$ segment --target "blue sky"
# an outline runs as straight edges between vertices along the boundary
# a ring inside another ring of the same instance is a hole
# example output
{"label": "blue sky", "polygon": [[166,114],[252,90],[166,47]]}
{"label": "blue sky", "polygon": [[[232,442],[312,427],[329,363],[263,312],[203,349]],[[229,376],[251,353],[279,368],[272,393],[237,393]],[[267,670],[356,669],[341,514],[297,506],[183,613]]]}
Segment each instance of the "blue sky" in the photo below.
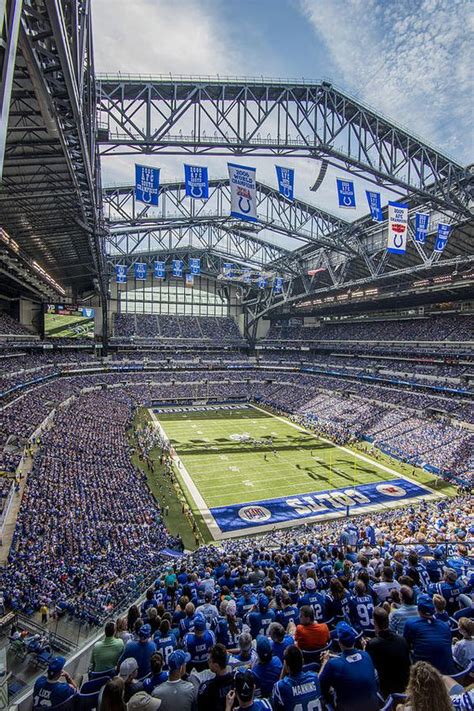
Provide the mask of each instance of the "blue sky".
{"label": "blue sky", "polygon": [[[473,162],[473,57],[474,3],[465,0],[93,0],[96,71],[154,74],[167,73],[194,75],[205,74],[260,76],[318,79],[327,77],[339,87],[380,111],[464,164]],[[316,202],[308,188],[318,171],[313,162],[302,160],[285,162],[297,168],[297,195]],[[105,182],[132,181],[132,159],[116,157],[103,162]],[[329,172],[316,201],[335,212],[334,175]],[[160,156],[163,179],[172,179],[181,173],[182,159]],[[274,182],[274,168],[271,159],[254,160],[260,179]],[[225,174],[225,159],[207,159],[214,177]],[[156,159],[147,158],[143,162],[156,165]]]}

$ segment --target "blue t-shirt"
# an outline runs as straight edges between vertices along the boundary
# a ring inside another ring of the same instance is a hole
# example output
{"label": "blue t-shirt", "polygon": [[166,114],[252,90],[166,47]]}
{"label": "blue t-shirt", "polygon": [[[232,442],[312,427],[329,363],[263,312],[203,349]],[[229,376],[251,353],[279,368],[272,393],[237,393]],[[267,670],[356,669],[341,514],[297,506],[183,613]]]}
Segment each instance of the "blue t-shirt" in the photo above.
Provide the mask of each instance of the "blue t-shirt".
{"label": "blue t-shirt", "polygon": [[207,630],[200,636],[190,633],[184,637],[184,646],[186,650],[191,656],[191,663],[202,663],[208,660],[210,650],[214,645],[216,640],[214,635],[211,631]]}
{"label": "blue t-shirt", "polygon": [[49,682],[46,676],[41,676],[35,683],[34,687],[33,704],[33,709],[42,709],[54,707],[64,702],[77,692],[65,682]]}
{"label": "blue t-shirt", "polygon": [[162,637],[159,633],[154,637],[154,641],[156,648],[156,650],[162,654],[164,662],[164,667],[168,667],[168,661],[170,656],[176,648],[177,644],[175,635],[171,633]]}
{"label": "blue t-shirt", "polygon": [[168,680],[168,672],[162,671],[144,680],[143,685],[143,690],[147,692],[147,693],[151,695],[155,687],[163,683]]}
{"label": "blue t-shirt", "polygon": [[283,667],[282,663],[279,658],[274,656],[270,661],[266,663],[258,662],[251,670],[254,677],[257,689],[260,689],[262,697],[269,697],[272,692],[274,684],[278,681]]}
{"label": "blue t-shirt", "polygon": [[290,622],[295,622],[293,623],[298,624],[299,620],[299,612],[296,607],[291,605],[292,606],[287,606],[280,610],[276,614],[276,621],[283,626],[285,630]]}
{"label": "blue t-shirt", "polygon": [[150,660],[153,653],[156,652],[156,646],[154,642],[150,640],[145,641],[131,641],[127,643],[118,663],[119,666],[125,659],[134,658],[137,662],[138,666],[137,675],[138,679],[141,679],[150,673]]}
{"label": "blue t-shirt", "polygon": [[372,598],[370,595],[364,595],[362,596],[353,596],[350,601],[350,616],[352,624],[359,630],[373,629],[373,620],[374,606]]}
{"label": "blue t-shirt", "polygon": [[273,609],[269,609],[264,612],[255,611],[248,613],[248,624],[250,628],[250,632],[254,640],[259,635],[266,635],[269,626],[275,619],[275,613]]}
{"label": "blue t-shirt", "polygon": [[316,592],[307,592],[299,599],[298,604],[299,609],[300,607],[307,605],[313,608],[316,623],[317,622],[324,622],[326,618],[325,613],[326,601],[326,597],[323,593],[314,591]]}
{"label": "blue t-shirt", "polygon": [[287,647],[294,645],[295,642],[293,637],[289,635],[285,635],[282,642],[276,642],[272,641],[272,651],[273,655],[279,658],[283,663],[284,657],[284,652]]}
{"label": "blue t-shirt", "polygon": [[321,707],[321,693],[319,681],[317,674],[313,672],[305,672],[303,671],[295,676],[286,676],[275,684],[272,697],[273,706],[275,711],[320,711]]}
{"label": "blue t-shirt", "polygon": [[329,659],[319,677],[322,692],[325,698],[330,698],[330,689],[334,690],[336,697],[336,711],[379,711],[379,702],[377,694],[377,682],[373,663],[367,652],[355,649],[345,650],[338,657]]}
{"label": "blue t-shirt", "polygon": [[450,627],[446,623],[434,618],[413,618],[406,621],[403,634],[406,640],[412,649],[412,654],[414,661],[427,661],[439,671],[443,674],[449,675],[455,672],[451,645],[452,637]]}

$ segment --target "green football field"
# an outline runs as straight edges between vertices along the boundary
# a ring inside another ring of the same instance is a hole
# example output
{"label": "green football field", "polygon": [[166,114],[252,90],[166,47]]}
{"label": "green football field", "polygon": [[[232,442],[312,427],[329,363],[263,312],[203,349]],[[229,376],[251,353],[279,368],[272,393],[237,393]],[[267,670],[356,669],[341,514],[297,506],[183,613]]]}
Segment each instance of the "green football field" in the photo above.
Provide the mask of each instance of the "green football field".
{"label": "green football field", "polygon": [[80,338],[93,337],[94,333],[94,318],[87,318],[83,316],[67,316],[52,314],[45,314],[45,337]]}

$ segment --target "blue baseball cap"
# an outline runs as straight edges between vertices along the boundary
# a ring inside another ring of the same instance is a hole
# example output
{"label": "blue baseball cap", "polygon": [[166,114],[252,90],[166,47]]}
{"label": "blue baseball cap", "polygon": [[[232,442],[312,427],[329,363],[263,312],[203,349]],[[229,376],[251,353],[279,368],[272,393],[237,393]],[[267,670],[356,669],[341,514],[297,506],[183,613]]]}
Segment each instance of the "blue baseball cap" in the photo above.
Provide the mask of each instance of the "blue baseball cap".
{"label": "blue baseball cap", "polygon": [[197,615],[194,622],[194,627],[196,631],[202,631],[206,630],[206,620],[201,615]]}
{"label": "blue baseball cap", "polygon": [[61,656],[57,656],[50,661],[48,665],[48,675],[54,676],[60,672],[64,667],[66,663],[66,659]]}
{"label": "blue baseball cap", "polygon": [[430,595],[424,594],[420,594],[417,599],[417,606],[419,611],[428,614],[434,614],[435,610],[434,604],[432,599]]}
{"label": "blue baseball cap", "polygon": [[151,626],[148,624],[143,624],[140,628],[138,634],[139,638],[142,639],[148,639],[151,635]]}
{"label": "blue baseball cap", "polygon": [[256,650],[259,657],[263,661],[269,661],[272,657],[272,649],[270,640],[266,636],[262,635],[258,635],[256,641]]}
{"label": "blue baseball cap", "polygon": [[347,623],[342,621],[336,625],[336,632],[337,640],[341,642],[345,646],[352,646],[357,638],[357,633],[354,628]]}
{"label": "blue baseball cap", "polygon": [[246,584],[242,586],[242,592],[244,595],[251,594],[251,586],[247,584]]}
{"label": "blue baseball cap", "polygon": [[176,650],[168,657],[168,665],[169,671],[177,671],[184,664],[188,663],[191,659],[191,655],[181,650]]}
{"label": "blue baseball cap", "polygon": [[264,608],[264,609],[268,608],[269,603],[269,599],[268,598],[265,594],[261,593],[258,597],[258,604],[260,608]]}

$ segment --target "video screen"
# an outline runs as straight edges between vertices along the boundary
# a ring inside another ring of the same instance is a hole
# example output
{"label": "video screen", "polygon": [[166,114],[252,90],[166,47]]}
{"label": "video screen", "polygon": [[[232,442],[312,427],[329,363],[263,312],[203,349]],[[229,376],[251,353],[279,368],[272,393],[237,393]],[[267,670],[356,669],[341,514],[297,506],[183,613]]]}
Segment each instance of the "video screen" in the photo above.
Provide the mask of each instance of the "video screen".
{"label": "video screen", "polygon": [[75,305],[55,304],[47,304],[45,307],[44,320],[44,338],[67,338],[71,339],[94,338],[94,309]]}

